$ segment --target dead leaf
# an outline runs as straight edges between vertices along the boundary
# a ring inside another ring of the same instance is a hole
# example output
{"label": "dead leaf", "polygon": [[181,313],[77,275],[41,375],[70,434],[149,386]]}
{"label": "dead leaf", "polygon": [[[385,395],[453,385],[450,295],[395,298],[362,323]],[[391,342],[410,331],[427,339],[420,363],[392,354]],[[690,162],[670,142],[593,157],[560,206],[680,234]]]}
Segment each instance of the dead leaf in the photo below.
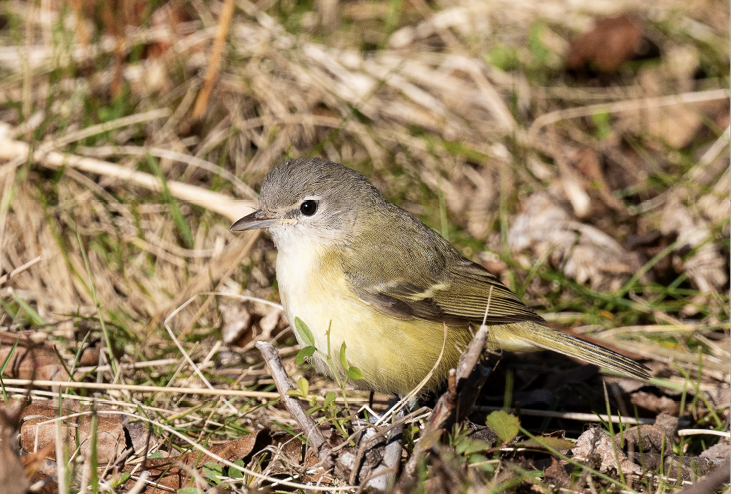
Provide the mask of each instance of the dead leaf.
{"label": "dead leaf", "polygon": [[672,450],[673,444],[673,440],[659,428],[654,425],[643,424],[641,425],[632,427],[628,429],[623,433],[624,445],[620,445],[620,436],[616,436],[616,443],[619,448],[625,446],[625,449],[643,453],[656,453],[665,456],[669,455]]}
{"label": "dead leaf", "polygon": [[565,460],[558,459],[552,455],[551,460],[551,466],[544,470],[544,478],[549,479],[556,483],[561,487],[567,488],[571,485],[572,481],[568,471],[575,467]]}
{"label": "dead leaf", "polygon": [[594,28],[573,41],[570,46],[565,63],[566,68],[570,71],[580,74],[609,73],[617,72],[624,62],[636,59],[649,58],[658,53],[658,48],[648,39],[644,35],[639,20],[630,14],[622,14],[614,17],[605,17],[597,20]]}
{"label": "dead leaf", "polygon": [[[0,362],[4,362],[13,351],[4,373],[7,377],[23,379],[53,380],[66,381],[69,377],[52,344],[45,342],[35,343],[26,335],[6,333],[0,333]],[[17,346],[13,349],[17,341]]]}
{"label": "dead leaf", "polygon": [[636,110],[622,112],[618,114],[616,128],[621,129],[625,132],[637,135],[656,138],[672,148],[682,149],[687,147],[697,135],[707,118],[713,118],[729,105],[727,101],[711,101],[691,104],[680,103],[675,105],[658,106],[650,105],[641,106]]}
{"label": "dead leaf", "polygon": [[679,403],[666,396],[656,396],[655,394],[643,391],[637,391],[631,395],[631,403],[637,406],[656,413],[665,413],[675,415],[679,413]]}
{"label": "dead leaf", "polygon": [[284,319],[282,311],[265,304],[250,301],[227,302],[221,304],[222,330],[222,339],[226,344],[236,346],[246,350],[252,348],[256,341],[262,339],[267,340],[271,338],[273,331],[283,330],[288,325]]}
{"label": "dead leaf", "polygon": [[29,477],[23,474],[28,471],[23,466],[17,452],[13,450],[12,445],[17,443],[15,437],[16,431],[8,417],[4,412],[0,414],[0,492],[7,494],[24,494],[30,486]]}
{"label": "dead leaf", "polygon": [[707,458],[726,459],[730,458],[730,444],[728,439],[723,439],[716,444],[708,448],[700,454],[700,457]]}
{"label": "dead leaf", "polygon": [[[678,194],[671,194],[662,212],[660,223],[660,230],[665,234],[674,233],[688,248],[697,248],[696,252],[683,262],[683,269],[690,277],[697,289],[704,293],[716,293],[727,283],[728,277],[727,259],[723,256],[714,243],[707,241],[714,236],[708,225],[703,219],[696,217],[682,202]],[[684,249],[683,244],[679,250]]]}
{"label": "dead leaf", "polygon": [[226,304],[221,306],[221,314],[224,324],[221,331],[223,342],[230,345],[246,337],[246,332],[251,329],[251,321],[252,317],[247,309],[242,303],[237,304]]}
{"label": "dead leaf", "polygon": [[[57,422],[47,422],[58,417],[58,407],[38,404],[32,404],[25,408],[21,416],[20,434],[21,438],[21,446],[25,451],[33,453],[51,446],[55,446],[48,451],[47,459],[52,460],[56,459]],[[118,416],[106,416],[101,412],[97,417],[96,443],[98,463],[114,462],[127,447],[125,431],[122,418]],[[61,435],[66,444],[75,447],[78,443],[82,455],[90,455],[92,446],[92,418],[89,414],[65,419],[61,423]],[[76,411],[69,409],[63,409],[63,415],[72,415]]]}
{"label": "dead leaf", "polygon": [[546,257],[551,265],[562,270],[564,274],[582,284],[588,283],[595,290],[618,290],[628,278],[640,268],[636,256],[626,250],[610,236],[592,226],[574,220],[570,214],[548,193],[540,192],[529,197],[525,205],[525,211],[516,218],[509,231],[508,242],[513,252],[530,251],[537,260]]}
{"label": "dead leaf", "polygon": [[[163,487],[168,487],[174,489],[179,489],[187,486],[190,479],[190,469],[199,469],[207,462],[217,462],[213,459],[196,450],[176,457],[162,458],[146,458],[144,468],[151,473],[150,480]],[[212,453],[232,462],[245,459],[254,451],[258,439],[267,437],[266,432],[258,431],[237,439],[209,448]],[[131,478],[126,484],[126,488],[131,488],[136,482]],[[134,466],[130,466],[126,469],[131,470]],[[152,493],[152,488],[148,489]]]}
{"label": "dead leaf", "polygon": [[603,474],[615,469],[616,471],[619,465],[624,473],[641,473],[642,469],[629,460],[626,454],[618,447],[614,445],[612,439],[598,427],[593,427],[582,434],[578,439],[572,451],[573,458],[583,461],[589,462],[593,462],[597,461],[598,465],[591,465],[598,468]]}

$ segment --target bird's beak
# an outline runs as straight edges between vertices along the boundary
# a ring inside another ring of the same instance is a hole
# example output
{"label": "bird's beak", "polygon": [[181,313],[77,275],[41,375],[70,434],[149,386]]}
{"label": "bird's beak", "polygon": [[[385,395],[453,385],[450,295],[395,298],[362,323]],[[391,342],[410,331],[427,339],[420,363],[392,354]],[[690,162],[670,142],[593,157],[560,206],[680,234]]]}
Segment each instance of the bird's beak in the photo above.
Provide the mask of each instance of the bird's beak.
{"label": "bird's beak", "polygon": [[262,214],[261,210],[258,210],[238,220],[231,226],[230,231],[235,232],[268,228],[281,223],[281,219],[276,217],[267,217]]}

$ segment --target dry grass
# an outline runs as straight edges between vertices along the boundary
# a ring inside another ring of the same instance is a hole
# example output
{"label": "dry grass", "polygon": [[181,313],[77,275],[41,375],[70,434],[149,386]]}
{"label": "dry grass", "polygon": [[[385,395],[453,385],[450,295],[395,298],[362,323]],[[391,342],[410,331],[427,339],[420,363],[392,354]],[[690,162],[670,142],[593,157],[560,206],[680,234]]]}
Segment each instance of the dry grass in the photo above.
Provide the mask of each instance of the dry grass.
{"label": "dry grass", "polygon": [[[94,396],[107,407],[134,409],[158,425],[156,440],[165,455],[191,442],[208,447],[265,428],[289,428],[293,420],[273,402],[272,383],[252,343],[259,338],[277,343],[291,374],[308,376],[311,394],[331,391],[334,385],[293,364],[297,345],[278,309],[257,300],[277,302],[273,247],[265,237],[231,235],[229,225],[251,208],[266,171],[290,156],[319,155],[355,168],[371,178],[387,198],[418,215],[472,258],[488,266],[553,324],[619,347],[651,367],[655,379],[647,386],[610,376],[613,414],[650,419],[658,412],[647,403],[669,399],[691,428],[729,432],[729,15],[729,4],[669,1],[636,11],[646,38],[660,48],[660,59],[626,64],[617,73],[571,78],[563,68],[571,40],[591,28],[595,17],[638,8],[638,4],[547,2],[317,2],[313,5],[281,0],[172,3],[158,8],[130,0],[117,10],[90,2],[4,3],[0,46],[0,331],[54,344],[74,379],[116,384],[94,392],[67,388],[66,403]],[[559,358],[504,358],[483,405],[606,412],[599,378]],[[536,479],[537,458],[495,450],[487,468],[467,467],[468,459],[446,449],[437,451],[429,470],[445,481],[427,483],[427,489],[553,490],[562,487],[555,478]],[[585,422],[524,416],[521,424],[534,433],[563,429],[576,438]],[[255,456],[248,468],[283,479],[315,482],[299,464],[276,467]],[[707,436],[685,436],[674,446],[676,454],[695,456],[717,440]],[[674,481],[640,476],[625,479],[627,489],[667,490]],[[184,394],[179,390],[206,387],[249,392],[251,396]],[[592,476],[576,473],[571,489],[592,491]],[[7,382],[8,394],[23,398],[26,381]],[[62,396],[37,385],[35,402]],[[250,487],[269,484],[249,477]],[[78,490],[81,474],[67,486]],[[379,411],[389,397],[376,397]],[[39,375],[5,374],[29,380]],[[41,255],[41,262],[17,269]]]}

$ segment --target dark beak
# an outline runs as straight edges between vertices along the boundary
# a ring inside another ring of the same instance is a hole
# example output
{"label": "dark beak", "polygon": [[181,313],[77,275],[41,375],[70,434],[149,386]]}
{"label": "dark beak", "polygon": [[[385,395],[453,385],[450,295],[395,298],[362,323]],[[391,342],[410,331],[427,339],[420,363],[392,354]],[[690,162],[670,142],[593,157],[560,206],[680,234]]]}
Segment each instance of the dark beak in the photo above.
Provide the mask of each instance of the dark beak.
{"label": "dark beak", "polygon": [[231,226],[230,231],[235,232],[239,232],[243,231],[268,228],[281,222],[279,218],[272,218],[264,217],[259,209],[258,210],[238,220]]}

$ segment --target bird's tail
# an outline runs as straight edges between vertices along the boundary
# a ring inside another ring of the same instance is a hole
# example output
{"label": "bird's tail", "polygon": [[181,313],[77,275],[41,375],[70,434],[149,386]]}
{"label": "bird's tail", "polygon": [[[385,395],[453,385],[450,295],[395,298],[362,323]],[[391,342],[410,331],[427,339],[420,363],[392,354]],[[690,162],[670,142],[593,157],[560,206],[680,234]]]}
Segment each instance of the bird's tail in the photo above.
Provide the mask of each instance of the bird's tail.
{"label": "bird's tail", "polygon": [[[520,330],[516,331],[516,325],[497,326],[489,327],[489,334],[495,329],[504,328],[511,333],[509,339],[516,340],[522,340],[523,345],[554,351],[572,357],[577,358],[600,367],[608,368],[628,376],[646,380],[651,377],[646,367],[629,358],[607,349],[572,336],[533,322],[520,323]],[[495,335],[497,341],[504,339],[504,335]],[[498,345],[510,350],[512,345]]]}

